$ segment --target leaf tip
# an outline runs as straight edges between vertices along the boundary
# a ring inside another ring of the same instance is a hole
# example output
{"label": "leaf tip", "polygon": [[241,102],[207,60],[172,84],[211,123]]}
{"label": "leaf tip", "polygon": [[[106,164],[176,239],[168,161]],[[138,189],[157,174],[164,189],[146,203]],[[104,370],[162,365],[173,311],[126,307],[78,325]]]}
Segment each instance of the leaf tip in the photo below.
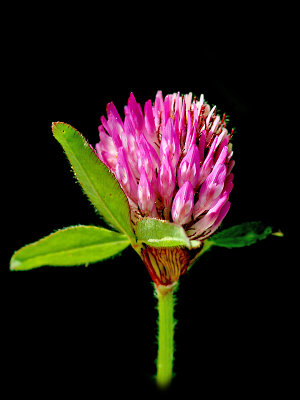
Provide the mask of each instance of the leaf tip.
{"label": "leaf tip", "polygon": [[272,235],[275,236],[280,237],[284,237],[284,234],[280,229],[276,232],[272,232]]}
{"label": "leaf tip", "polygon": [[54,129],[59,122],[58,121],[56,122],[52,122],[52,131]]}
{"label": "leaf tip", "polygon": [[21,262],[16,259],[13,256],[12,259],[11,259],[9,267],[10,271],[14,271],[19,269],[18,268],[21,264]]}
{"label": "leaf tip", "polygon": [[64,127],[68,124],[66,124],[63,122],[58,121],[56,122],[52,122],[52,132],[55,137],[57,136],[55,135],[62,133],[62,134],[65,133]]}

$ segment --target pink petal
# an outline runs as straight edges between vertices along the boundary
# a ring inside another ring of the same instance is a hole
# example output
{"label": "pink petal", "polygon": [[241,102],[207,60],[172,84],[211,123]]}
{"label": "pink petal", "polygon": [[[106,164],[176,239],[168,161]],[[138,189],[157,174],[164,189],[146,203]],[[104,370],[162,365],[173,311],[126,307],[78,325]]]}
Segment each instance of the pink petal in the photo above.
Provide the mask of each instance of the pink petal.
{"label": "pink petal", "polygon": [[133,93],[131,93],[128,102],[128,109],[132,118],[134,125],[138,132],[142,132],[144,125],[144,119],[142,109],[139,103],[137,103]]}
{"label": "pink petal", "polygon": [[115,123],[116,127],[117,126],[121,128],[118,128],[122,130],[123,126],[123,123],[121,118],[113,102],[109,102],[111,103],[108,103],[106,108],[107,112],[108,120],[109,120]]}
{"label": "pink petal", "polygon": [[171,111],[171,97],[172,96],[168,95],[165,97],[164,104],[164,125],[167,122],[170,117]]}
{"label": "pink petal", "polygon": [[216,106],[213,106],[213,107],[209,113],[206,119],[206,126],[208,126],[210,122],[212,115],[214,112],[216,108]]}
{"label": "pink petal", "polygon": [[206,141],[206,130],[202,130],[201,135],[199,141],[199,150],[200,162],[203,162],[204,158],[204,154]]}
{"label": "pink petal", "polygon": [[150,183],[147,176],[145,169],[142,169],[142,170],[138,187],[138,204],[140,209],[144,214],[148,215],[152,214],[152,211],[154,211],[155,205],[155,194],[153,188]]}
{"label": "pink petal", "polygon": [[181,113],[182,107],[182,97],[180,96],[180,92],[178,92],[176,96],[175,109],[175,114],[177,110],[180,116]]}
{"label": "pink petal", "polygon": [[183,149],[185,141],[186,135],[186,117],[185,100],[183,97],[182,104],[182,109],[179,122],[180,141],[180,144]]}
{"label": "pink petal", "polygon": [[167,207],[171,204],[173,194],[175,187],[175,177],[171,163],[167,154],[163,159],[162,162],[159,172],[158,179],[158,188],[160,195],[161,195],[164,206]]}
{"label": "pink petal", "polygon": [[148,136],[152,139],[153,137],[156,138],[156,130],[154,118],[153,113],[152,104],[151,100],[148,100],[145,104],[144,108],[145,120],[145,125]]}
{"label": "pink petal", "polygon": [[115,154],[108,152],[99,150],[99,144],[100,143],[96,144],[96,150],[100,160],[114,173],[115,173],[117,161],[117,153]]}
{"label": "pink petal", "polygon": [[212,207],[214,201],[221,193],[223,189],[226,176],[226,167],[224,164],[220,164],[216,166],[208,176],[200,188],[199,194],[199,198],[195,205],[193,214],[195,219],[201,214],[205,211]]}
{"label": "pink petal", "polygon": [[164,102],[163,98],[162,93],[161,91],[158,91],[156,95],[153,111],[155,122],[156,130],[158,130],[161,125],[161,120],[164,109]]}
{"label": "pink petal", "polygon": [[153,155],[151,152],[151,145],[149,145],[143,134],[140,137],[139,144],[139,148],[138,169],[141,174],[143,170],[146,173],[149,181],[155,188],[156,176],[156,172],[159,168],[157,164],[156,163],[156,159],[154,159],[154,154],[157,158],[158,157],[156,153],[152,147]]}
{"label": "pink petal", "polygon": [[110,126],[109,128],[108,122],[104,116],[102,116],[101,115],[100,120],[103,126],[109,135],[111,135]]}
{"label": "pink petal", "polygon": [[188,180],[179,190],[176,195],[173,201],[172,208],[172,218],[175,223],[182,225],[187,223],[191,220],[194,203],[194,191],[191,184]]}
{"label": "pink petal", "polygon": [[218,217],[214,223],[210,228],[209,232],[204,236],[203,235],[202,239],[206,238],[210,236],[218,229],[221,224],[223,220],[226,216],[231,206],[231,205],[230,201],[227,200],[221,209],[220,213],[219,213]]}
{"label": "pink petal", "polygon": [[112,137],[109,136],[105,131],[103,126],[102,125],[98,128],[99,130],[100,142],[96,144],[96,151],[100,160],[109,168],[114,172],[116,167],[118,151],[113,141]]}
{"label": "pink petal", "polygon": [[101,124],[98,128],[99,132],[100,142],[100,148],[105,151],[111,152],[115,152],[116,150],[116,148],[112,139],[105,131],[103,126]]}
{"label": "pink petal", "polygon": [[215,131],[216,131],[220,121],[220,117],[217,115],[210,130],[211,132],[215,133]]}
{"label": "pink petal", "polygon": [[182,160],[179,167],[177,177],[178,184],[179,188],[188,180],[194,188],[198,181],[200,169],[200,159],[198,147],[194,143],[190,148],[189,152],[186,155]]}
{"label": "pink petal", "polygon": [[125,116],[124,127],[124,133],[121,138],[122,140],[123,147],[126,152],[128,160],[129,163],[136,178],[137,177],[139,176],[138,168],[139,152],[139,147],[137,143],[136,136],[136,131],[133,124],[130,113]]}
{"label": "pink petal", "polygon": [[199,221],[194,224],[191,228],[194,232],[193,236],[197,237],[201,235],[208,229],[212,226],[217,219],[220,213],[221,209],[227,200],[228,198],[227,194],[224,194],[218,201],[215,206],[210,209]]}
{"label": "pink petal", "polygon": [[162,138],[160,148],[160,158],[163,159],[165,155],[169,155],[172,167],[175,171],[180,155],[180,150],[179,139],[174,130],[172,118],[169,118],[169,119],[164,129],[162,134]]}
{"label": "pink petal", "polygon": [[216,137],[211,145],[208,153],[200,169],[199,177],[198,182],[198,186],[202,184],[209,174],[210,173],[213,166],[213,157],[217,142],[217,139],[219,138]]}
{"label": "pink petal", "polygon": [[127,194],[136,204],[138,200],[137,195],[137,183],[132,171],[129,165],[125,151],[122,147],[119,151],[117,161],[116,170],[115,174],[117,179],[121,185],[126,194]]}
{"label": "pink petal", "polygon": [[228,150],[226,146],[222,149],[222,150],[218,157],[214,159],[216,160],[215,165],[216,166],[222,164],[224,164],[226,160],[227,156],[227,154]]}
{"label": "pink petal", "polygon": [[190,110],[191,105],[192,101],[192,92],[190,92],[190,93],[184,96],[186,104],[186,109],[187,111]]}
{"label": "pink petal", "polygon": [[193,134],[195,130],[192,121],[191,116],[191,112],[189,109],[188,114],[188,120],[186,137],[183,152],[185,154],[187,153],[192,142],[192,139],[194,135]]}

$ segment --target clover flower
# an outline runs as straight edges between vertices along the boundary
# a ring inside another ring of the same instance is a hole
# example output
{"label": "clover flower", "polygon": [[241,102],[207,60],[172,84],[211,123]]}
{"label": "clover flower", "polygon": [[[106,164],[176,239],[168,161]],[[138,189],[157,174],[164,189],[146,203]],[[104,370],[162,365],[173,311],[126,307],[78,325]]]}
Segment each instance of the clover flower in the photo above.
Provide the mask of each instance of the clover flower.
{"label": "clover flower", "polygon": [[[143,110],[132,93],[125,109],[124,122],[112,102],[107,105],[107,118],[102,116],[99,128],[100,142],[93,148],[79,131],[68,124],[61,122],[52,123],[53,135],[61,145],[83,190],[100,215],[113,230],[97,226],[72,226],[57,231],[16,251],[11,258],[10,270],[27,270],[47,265],[57,266],[86,265],[104,260],[119,253],[131,245],[144,262],[154,283],[156,296],[158,300],[158,349],[156,382],[160,388],[166,388],[171,382],[173,375],[174,333],[174,293],[178,286],[178,280],[202,254],[213,246],[230,248],[247,246],[267,237],[272,233],[272,229],[257,222],[250,222],[234,226],[217,233],[216,232],[230,208],[229,196],[233,186],[233,166],[231,136],[227,131],[225,115],[221,118],[214,107],[210,108],[201,94],[199,101],[190,94],[183,96],[178,93],[165,96],[159,90],[153,103],[148,99]],[[278,231],[275,236],[283,236]]]}
{"label": "clover flower", "polygon": [[[124,122],[112,102],[107,105],[107,119],[102,115],[99,129],[100,141],[96,146],[98,157],[113,173],[127,197],[130,205],[131,219],[134,225],[143,217],[152,217],[182,225],[190,239],[199,241],[199,249],[203,244],[204,240],[210,237],[220,225],[230,208],[229,195],[233,187],[233,178],[232,169],[234,165],[232,146],[230,142],[231,134],[226,130],[225,113],[221,119],[215,107],[211,108],[204,100],[203,94],[198,101],[191,93],[182,97],[179,92],[165,96],[159,90],[153,104],[149,99],[144,106],[144,111],[131,92],[125,111]],[[180,275],[185,272],[193,259],[194,253],[181,248],[174,250],[145,246],[140,254],[154,282],[158,285],[169,285],[177,281]]]}

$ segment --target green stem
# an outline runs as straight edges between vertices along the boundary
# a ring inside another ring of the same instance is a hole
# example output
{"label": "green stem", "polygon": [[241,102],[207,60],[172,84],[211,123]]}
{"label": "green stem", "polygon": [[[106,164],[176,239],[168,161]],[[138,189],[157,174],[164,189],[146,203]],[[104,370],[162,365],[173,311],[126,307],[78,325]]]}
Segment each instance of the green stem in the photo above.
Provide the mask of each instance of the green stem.
{"label": "green stem", "polygon": [[168,286],[162,286],[156,287],[158,302],[158,347],[157,368],[156,383],[160,389],[167,388],[171,382],[173,373],[174,345],[174,329],[175,325],[174,314],[174,293],[177,286],[177,281],[175,284]]}

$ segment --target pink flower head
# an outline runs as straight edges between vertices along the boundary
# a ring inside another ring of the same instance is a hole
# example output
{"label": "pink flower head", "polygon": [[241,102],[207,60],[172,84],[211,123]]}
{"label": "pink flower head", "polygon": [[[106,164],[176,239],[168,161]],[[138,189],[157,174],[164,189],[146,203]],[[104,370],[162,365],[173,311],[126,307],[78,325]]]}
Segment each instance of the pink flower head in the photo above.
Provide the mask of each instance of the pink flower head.
{"label": "pink flower head", "polygon": [[100,141],[96,146],[96,151],[99,157],[115,175],[128,199],[131,210],[131,217],[134,224],[142,217],[152,217],[170,221],[183,226],[188,236],[201,242],[210,236],[219,226],[230,208],[229,195],[233,186],[233,175],[231,171],[233,167],[231,137],[226,129],[225,114],[222,119],[217,114],[216,107],[211,108],[204,100],[203,94],[198,101],[191,93],[184,96],[176,93],[165,96],[159,90],[153,103],[149,99],[142,108],[131,92],[127,105],[124,109],[124,122],[112,102],[107,105],[107,119],[101,116],[101,124],[99,128]]}

